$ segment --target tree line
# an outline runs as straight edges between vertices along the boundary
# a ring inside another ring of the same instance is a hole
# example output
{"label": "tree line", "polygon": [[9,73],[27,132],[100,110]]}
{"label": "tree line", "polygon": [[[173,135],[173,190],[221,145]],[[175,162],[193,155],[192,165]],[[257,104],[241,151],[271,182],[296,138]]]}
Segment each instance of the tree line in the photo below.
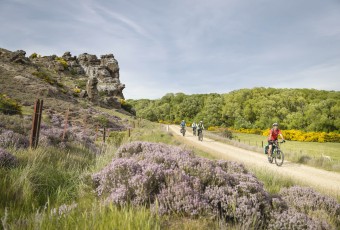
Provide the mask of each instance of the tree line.
{"label": "tree line", "polygon": [[152,100],[147,99],[133,100],[127,101],[133,106],[136,111],[138,116],[151,121],[163,121],[171,123],[178,123],[183,119],[189,122],[197,122],[201,120],[205,123],[206,127],[211,126],[215,126],[232,127],[236,129],[244,128],[249,129],[266,129],[270,127],[273,122],[279,122],[281,129],[296,129],[306,131],[331,132],[339,132],[340,128],[340,92],[310,89],[286,89],[264,88],[254,88],[237,90],[224,94],[201,94],[187,95],[183,93],[168,93],[160,99]]}

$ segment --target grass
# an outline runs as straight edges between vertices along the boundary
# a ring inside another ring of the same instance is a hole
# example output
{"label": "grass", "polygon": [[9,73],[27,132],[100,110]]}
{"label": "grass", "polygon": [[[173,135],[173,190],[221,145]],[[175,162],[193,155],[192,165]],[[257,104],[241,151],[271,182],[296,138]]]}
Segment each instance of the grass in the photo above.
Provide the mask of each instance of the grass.
{"label": "grass", "polygon": [[[127,136],[127,132],[118,134],[125,137],[116,139],[115,134],[109,138],[104,153],[96,156],[81,146],[72,146],[66,150],[52,147],[33,150],[9,150],[19,159],[20,165],[10,169],[0,169],[0,207],[1,227],[5,229],[106,229],[110,228],[119,229],[218,229],[224,228],[233,229],[239,229],[238,226],[224,226],[220,220],[205,218],[192,219],[182,216],[158,216],[146,207],[120,207],[113,205],[106,205],[94,194],[91,175],[104,167],[112,160],[119,145],[136,140],[158,142],[180,146],[191,149],[199,156],[211,159],[222,159],[218,155],[188,146],[170,133],[166,132],[161,125],[142,120],[135,129],[131,130],[131,137]],[[289,187],[300,183],[289,178],[277,177],[263,168],[249,168],[263,183],[268,192],[275,194],[283,187]],[[59,214],[59,209],[65,205],[70,205],[75,202],[77,207],[66,212]]]}

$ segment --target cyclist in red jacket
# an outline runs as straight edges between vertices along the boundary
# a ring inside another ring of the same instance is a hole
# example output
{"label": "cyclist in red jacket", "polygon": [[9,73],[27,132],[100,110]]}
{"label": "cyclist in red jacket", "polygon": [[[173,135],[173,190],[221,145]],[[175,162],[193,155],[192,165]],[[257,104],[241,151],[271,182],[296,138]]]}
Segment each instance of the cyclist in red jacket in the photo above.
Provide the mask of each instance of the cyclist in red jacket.
{"label": "cyclist in red jacket", "polygon": [[271,156],[272,151],[273,143],[277,142],[279,134],[282,139],[284,142],[284,138],[282,134],[280,129],[278,129],[278,123],[274,123],[273,126],[273,127],[270,131],[270,133],[268,139],[268,147],[269,145],[268,153],[268,157],[272,157]]}

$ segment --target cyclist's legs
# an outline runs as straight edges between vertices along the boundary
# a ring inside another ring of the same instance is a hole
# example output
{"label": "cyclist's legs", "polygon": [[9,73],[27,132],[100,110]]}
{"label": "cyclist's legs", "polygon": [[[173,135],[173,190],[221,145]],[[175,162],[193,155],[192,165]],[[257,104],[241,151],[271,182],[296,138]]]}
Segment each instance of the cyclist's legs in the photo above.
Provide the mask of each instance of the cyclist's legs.
{"label": "cyclist's legs", "polygon": [[268,146],[269,146],[268,151],[268,155],[270,158],[272,151],[274,141],[268,141]]}

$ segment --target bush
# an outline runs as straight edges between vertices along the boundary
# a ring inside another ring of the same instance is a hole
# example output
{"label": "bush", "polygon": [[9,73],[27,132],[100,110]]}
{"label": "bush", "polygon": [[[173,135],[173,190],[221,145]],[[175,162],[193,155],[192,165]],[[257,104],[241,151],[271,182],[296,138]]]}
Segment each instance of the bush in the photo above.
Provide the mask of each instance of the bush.
{"label": "bush", "polygon": [[64,86],[56,80],[51,77],[47,72],[41,71],[36,71],[31,74],[46,82],[51,85],[60,87],[61,88],[65,87]]}
{"label": "bush", "polygon": [[20,104],[15,100],[10,98],[6,95],[2,94],[0,94],[0,112],[4,113],[5,114],[12,115],[17,114],[22,115],[22,108]]}
{"label": "bush", "polygon": [[55,60],[61,64],[65,69],[68,68],[68,65],[66,60],[65,60],[61,57],[56,57]]}
{"label": "bush", "polygon": [[132,114],[132,115],[136,115],[136,111],[134,110],[132,105],[127,102],[123,99],[120,100],[121,106],[125,111],[126,111]]}
{"label": "bush", "polygon": [[322,211],[327,214],[332,218],[334,218],[334,222],[340,227],[340,205],[335,199],[321,194],[317,192],[310,188],[295,186],[290,188],[285,188],[280,191],[280,194],[285,202],[291,205],[291,208],[293,208],[300,212],[307,214],[311,212]]}
{"label": "bush", "polygon": [[0,148],[0,167],[8,168],[10,167],[14,167],[18,162],[16,157],[9,153],[4,150],[5,149]]}
{"label": "bush", "polygon": [[113,159],[112,163],[99,172],[93,175],[97,194],[107,202],[112,202],[119,205],[129,204],[150,206],[154,210],[162,214],[171,214],[175,213],[187,216],[209,215],[220,216],[228,220],[244,224],[244,226],[261,225],[260,220],[265,216],[270,205],[268,193],[264,191],[262,184],[240,164],[232,162],[220,161],[216,162],[196,157],[190,152],[171,146],[141,142],[134,142],[120,148],[117,153],[117,158]]}
{"label": "bush", "polygon": [[27,137],[23,135],[16,133],[10,130],[4,130],[4,131],[0,133],[0,146],[4,148],[14,147],[15,148],[27,148],[29,145],[29,141]]}
{"label": "bush", "polygon": [[29,57],[30,59],[34,59],[38,57],[38,54],[36,53],[32,53]]}
{"label": "bush", "polygon": [[333,199],[319,194],[310,189],[298,188],[294,187],[289,190],[282,190],[279,197],[272,197],[264,190],[263,185],[254,175],[250,173],[240,163],[224,161],[213,161],[197,157],[191,152],[176,147],[153,143],[143,142],[134,142],[123,146],[118,150],[113,161],[99,172],[92,175],[97,195],[107,203],[111,203],[122,206],[128,205],[150,207],[153,211],[165,216],[175,214],[188,217],[197,217],[208,216],[241,226],[242,229],[330,229],[331,227],[328,222],[316,219],[309,215],[308,210],[324,210],[333,218],[339,217],[339,204]]}
{"label": "bush", "polygon": [[104,115],[100,115],[97,117],[95,117],[95,122],[101,127],[107,127],[109,123],[109,122],[108,118]]}

